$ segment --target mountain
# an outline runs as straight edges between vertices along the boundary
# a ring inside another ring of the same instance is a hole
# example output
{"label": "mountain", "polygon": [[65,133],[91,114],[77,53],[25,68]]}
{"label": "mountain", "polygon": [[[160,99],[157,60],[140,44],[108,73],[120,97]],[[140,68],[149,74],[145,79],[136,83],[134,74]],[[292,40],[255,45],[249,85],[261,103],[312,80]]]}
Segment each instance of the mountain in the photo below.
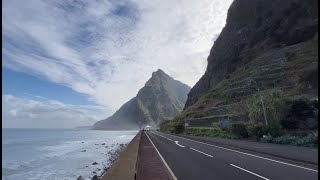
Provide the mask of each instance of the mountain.
{"label": "mountain", "polygon": [[104,120],[99,121],[94,124],[93,128],[96,129],[121,130],[125,130],[138,129],[140,125],[145,125],[147,124],[155,127],[165,120],[172,118],[181,112],[187,99],[187,94],[191,88],[188,86],[172,78],[161,70],[160,69],[152,73],[152,77],[148,80],[143,88],[139,90],[137,96],[133,98],[126,103],[117,111],[110,117]]}
{"label": "mountain", "polygon": [[[256,98],[258,104],[259,102],[256,97],[264,93],[264,97],[270,97],[275,93],[287,97],[292,97],[298,95],[302,95],[311,99],[317,99],[318,95],[318,0],[292,0],[288,1],[280,0],[235,0],[231,5],[228,11],[226,24],[213,46],[207,59],[208,63],[205,73],[190,91],[182,114],[174,119],[192,119],[213,116],[234,117],[240,115],[246,115],[235,120],[248,120],[248,117],[253,111],[244,110],[251,104],[245,104],[248,100]],[[271,99],[265,98],[266,101]]]}
{"label": "mountain", "polygon": [[92,126],[77,126],[79,127],[75,127],[74,129],[79,130],[87,130],[92,129]]}

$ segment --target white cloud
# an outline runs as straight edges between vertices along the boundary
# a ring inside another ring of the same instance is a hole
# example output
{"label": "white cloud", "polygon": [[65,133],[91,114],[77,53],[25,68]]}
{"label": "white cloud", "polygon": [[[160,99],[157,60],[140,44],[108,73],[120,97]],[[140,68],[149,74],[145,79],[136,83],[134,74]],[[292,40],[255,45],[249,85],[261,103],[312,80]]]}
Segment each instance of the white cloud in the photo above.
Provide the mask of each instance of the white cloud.
{"label": "white cloud", "polygon": [[11,95],[2,95],[2,126],[5,128],[11,127],[9,128],[72,128],[80,126],[90,126],[98,120],[103,119],[106,115],[104,111],[104,107],[99,106],[85,105],[79,105],[65,104],[61,102],[53,100],[43,98],[39,98],[33,99],[22,97],[18,97]]}
{"label": "white cloud", "polygon": [[96,103],[114,111],[135,95],[138,91],[150,77],[152,72],[160,68],[176,79],[193,86],[204,73],[206,67],[208,55],[214,39],[224,26],[227,12],[232,0],[203,0],[199,1],[191,0],[162,0],[102,1],[62,1],[30,0],[26,1],[16,0],[4,0],[3,5],[3,27],[2,31],[3,43],[3,66],[44,78],[50,81],[67,86],[78,92],[86,94]]}

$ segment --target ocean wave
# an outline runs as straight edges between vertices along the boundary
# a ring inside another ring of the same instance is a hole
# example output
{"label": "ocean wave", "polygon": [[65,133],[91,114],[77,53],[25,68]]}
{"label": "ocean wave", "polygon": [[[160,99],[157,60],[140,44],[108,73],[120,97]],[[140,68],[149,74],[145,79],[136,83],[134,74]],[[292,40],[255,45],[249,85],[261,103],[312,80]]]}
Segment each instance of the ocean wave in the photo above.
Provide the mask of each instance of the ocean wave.
{"label": "ocean wave", "polygon": [[[98,173],[102,173],[103,169],[111,165],[112,155],[118,148],[120,145],[118,142],[118,145],[114,144],[108,148],[102,148],[98,149],[92,148],[97,151],[87,151],[85,155],[90,158],[80,161],[76,161],[81,157],[77,158],[65,156],[54,162],[50,160],[44,163],[39,159],[21,163],[22,164],[5,164],[2,169],[3,171],[3,176],[9,180],[18,179],[31,179],[62,180],[60,179],[69,180],[73,180],[80,175],[87,177],[93,176],[93,171],[96,171],[98,175]],[[92,165],[93,162],[97,162],[99,165]],[[78,153],[83,157],[83,153],[79,152]],[[96,152],[104,152],[103,155]],[[100,144],[98,146],[105,146]],[[91,145],[95,146],[97,145],[92,144]],[[64,161],[61,160],[64,159]]]}
{"label": "ocean wave", "polygon": [[[2,160],[2,172],[3,170],[2,178],[7,180],[26,179],[31,180],[29,179],[64,180],[74,180],[80,175],[81,175],[88,179],[93,176],[93,171],[100,173],[102,172],[104,167],[109,167],[111,163],[110,158],[113,152],[117,149],[120,144],[126,144],[133,138],[135,134],[123,135],[113,134],[113,138],[110,134],[102,135],[97,133],[92,139],[81,141],[77,139],[73,141],[68,140],[64,141],[49,141],[45,143],[29,145],[17,146],[13,148],[5,148],[7,158]],[[92,165],[93,162],[97,162],[99,165]],[[17,156],[12,153],[18,153]],[[101,137],[105,135],[105,139]],[[10,151],[14,148],[14,152]],[[78,134],[86,137],[83,134]]]}

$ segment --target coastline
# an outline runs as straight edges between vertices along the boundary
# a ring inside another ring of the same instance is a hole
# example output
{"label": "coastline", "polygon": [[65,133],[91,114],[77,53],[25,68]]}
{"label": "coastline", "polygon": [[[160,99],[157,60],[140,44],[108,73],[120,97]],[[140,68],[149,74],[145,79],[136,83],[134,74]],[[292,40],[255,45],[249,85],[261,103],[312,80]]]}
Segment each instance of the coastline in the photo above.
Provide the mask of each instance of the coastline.
{"label": "coastline", "polygon": [[[90,179],[101,179],[101,178],[109,169],[112,166],[114,162],[118,157],[121,152],[127,147],[128,143],[122,144],[124,143],[116,143],[118,144],[113,144],[110,146],[116,146],[114,145],[118,146],[114,148],[114,149],[107,152],[104,154],[109,157],[107,158],[109,159],[105,160],[105,163],[102,168],[97,167],[96,170],[92,172],[92,176],[87,177]],[[87,179],[81,175],[76,179],[78,180],[82,180]],[[94,162],[90,165],[94,166],[99,164],[97,162]],[[96,145],[98,144],[94,144],[92,145]],[[104,144],[100,144],[98,145],[102,145]],[[84,150],[83,152],[85,152]],[[88,164],[87,166],[89,166]]]}
{"label": "coastline", "polygon": [[[137,133],[135,137],[129,142],[124,144],[120,143],[112,144],[112,146],[118,146],[111,150],[105,153],[108,157],[108,159],[104,162],[106,162],[103,167],[104,168],[97,168],[95,169],[97,170],[92,172],[92,176],[86,177],[85,177],[80,174],[78,178],[75,180],[104,180],[108,179],[108,180],[116,178],[117,180],[119,177],[119,170],[121,170],[122,171],[120,179],[124,179],[125,178],[129,179],[133,179],[135,174],[135,165],[137,160],[139,141],[140,143],[140,134],[142,133]],[[104,144],[102,144],[93,144],[96,146],[100,146]],[[95,162],[93,162],[92,165],[95,165]],[[116,173],[116,177],[114,176]],[[132,177],[130,178],[127,177]]]}
{"label": "coastline", "polygon": [[122,151],[114,162],[102,177],[101,179],[104,180],[130,180],[135,179],[136,175],[136,166],[138,157],[139,145],[140,145],[141,131],[130,141],[130,142],[124,150]]}
{"label": "coastline", "polygon": [[134,137],[138,132],[101,131],[81,130],[51,130],[53,131],[27,129],[11,130],[5,130],[2,138],[3,142],[3,156],[2,163],[3,179],[9,180],[22,179],[63,179],[74,180],[81,175],[86,179],[89,180],[95,175],[102,176],[105,170],[111,166],[119,154]]}

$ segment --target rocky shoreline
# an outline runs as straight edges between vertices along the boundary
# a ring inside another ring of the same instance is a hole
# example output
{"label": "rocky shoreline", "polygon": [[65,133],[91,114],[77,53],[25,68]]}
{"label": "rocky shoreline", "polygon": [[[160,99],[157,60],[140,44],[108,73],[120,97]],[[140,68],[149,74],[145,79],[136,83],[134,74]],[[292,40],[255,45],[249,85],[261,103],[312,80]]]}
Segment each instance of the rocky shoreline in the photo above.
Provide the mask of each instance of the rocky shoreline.
{"label": "rocky shoreline", "polygon": [[[107,152],[105,155],[108,156],[108,160],[104,163],[103,164],[103,169],[97,168],[96,169],[96,170],[92,172],[92,178],[91,176],[87,177],[92,180],[101,180],[101,177],[105,174],[116,159],[119,155],[122,150],[129,144],[127,142],[126,144],[120,143],[121,144],[117,143],[116,144],[112,144],[111,147],[117,146],[117,147]],[[86,180],[86,178],[80,175],[76,180]],[[104,143],[100,144],[93,144],[96,146],[102,145],[102,146],[106,144]],[[98,163],[96,162],[94,162],[90,165],[98,165]],[[82,150],[81,152],[86,152],[86,150]],[[105,148],[109,148],[109,146],[105,146]],[[89,167],[89,165],[85,166],[88,167]]]}

